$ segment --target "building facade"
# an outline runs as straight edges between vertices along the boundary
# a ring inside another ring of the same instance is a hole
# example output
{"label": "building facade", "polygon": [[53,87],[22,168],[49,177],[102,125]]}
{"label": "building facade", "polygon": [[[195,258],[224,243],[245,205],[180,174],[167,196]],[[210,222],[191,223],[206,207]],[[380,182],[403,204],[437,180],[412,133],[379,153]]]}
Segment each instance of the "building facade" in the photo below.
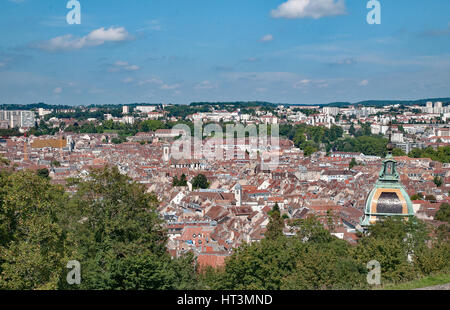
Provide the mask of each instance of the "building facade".
{"label": "building facade", "polygon": [[34,127],[35,125],[35,114],[33,111],[11,110],[1,110],[0,113],[0,121],[7,121],[10,128],[20,127],[21,128],[27,128]]}

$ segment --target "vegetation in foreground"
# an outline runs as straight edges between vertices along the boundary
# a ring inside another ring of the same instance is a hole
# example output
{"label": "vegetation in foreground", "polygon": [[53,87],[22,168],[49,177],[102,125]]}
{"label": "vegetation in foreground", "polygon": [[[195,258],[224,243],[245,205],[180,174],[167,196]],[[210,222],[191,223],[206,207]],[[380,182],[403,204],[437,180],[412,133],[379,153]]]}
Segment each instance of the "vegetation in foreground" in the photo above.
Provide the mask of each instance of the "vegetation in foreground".
{"label": "vegetation in foreground", "polygon": [[449,284],[450,282],[450,273],[443,273],[445,274],[440,274],[428,276],[424,278],[419,279],[408,282],[395,285],[387,285],[382,288],[385,290],[409,290],[423,288],[431,287],[440,285]]}
{"label": "vegetation in foreground", "polygon": [[[37,289],[119,289],[124,290],[147,289],[151,290],[176,289],[260,289],[264,290],[293,289],[368,289],[366,264],[371,260],[378,260],[382,267],[382,283],[399,283],[450,271],[449,222],[434,230],[417,220],[403,221],[389,219],[372,226],[369,236],[363,236],[356,246],[334,237],[314,218],[288,223],[298,228],[297,237],[285,237],[281,231],[287,222],[276,208],[270,213],[271,219],[265,239],[258,243],[241,245],[226,262],[226,266],[218,270],[207,269],[199,270],[191,253],[172,260],[166,249],[167,237],[156,211],[158,202],[155,196],[146,192],[144,187],[121,174],[116,168],[107,168],[91,171],[89,178],[69,180],[67,189],[57,185],[52,185],[46,175],[30,172],[17,172],[5,167],[0,173],[0,289],[32,290]],[[67,272],[66,263],[71,260],[78,260],[81,264],[81,284],[69,286],[66,281]],[[409,253],[413,262],[406,261]]]}

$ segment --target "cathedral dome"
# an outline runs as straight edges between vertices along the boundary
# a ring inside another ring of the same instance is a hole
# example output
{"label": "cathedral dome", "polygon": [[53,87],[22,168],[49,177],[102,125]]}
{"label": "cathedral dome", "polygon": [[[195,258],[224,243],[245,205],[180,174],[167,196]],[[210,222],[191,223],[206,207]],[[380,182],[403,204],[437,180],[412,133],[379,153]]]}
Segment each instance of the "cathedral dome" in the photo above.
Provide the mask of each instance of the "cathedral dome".
{"label": "cathedral dome", "polygon": [[397,164],[390,153],[383,162],[383,167],[380,173],[379,179],[370,193],[366,201],[364,218],[361,222],[361,226],[366,227],[374,223],[381,218],[388,216],[398,216],[407,217],[414,216],[414,212],[410,198],[399,180],[399,175],[396,168]]}

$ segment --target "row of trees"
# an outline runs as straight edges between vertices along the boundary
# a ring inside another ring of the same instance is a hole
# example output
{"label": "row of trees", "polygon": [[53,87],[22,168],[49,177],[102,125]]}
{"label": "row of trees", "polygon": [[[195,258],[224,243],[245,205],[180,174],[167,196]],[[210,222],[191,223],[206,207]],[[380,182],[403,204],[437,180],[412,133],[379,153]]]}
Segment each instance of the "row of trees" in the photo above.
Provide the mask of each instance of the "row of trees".
{"label": "row of trees", "polygon": [[332,148],[332,144],[343,136],[343,129],[339,126],[334,125],[329,129],[322,126],[310,126],[305,124],[301,124],[293,126],[288,124],[282,124],[280,127],[280,135],[284,136],[293,141],[296,146],[303,150],[306,156],[308,156],[324,147],[326,151],[330,151]]}
{"label": "row of trees", "polygon": [[0,130],[0,137],[6,137],[17,136],[21,136],[24,134],[20,133],[19,128],[15,127],[17,128],[1,129]]}
{"label": "row of trees", "polygon": [[408,155],[409,157],[414,158],[429,158],[435,161],[438,161],[444,163],[450,163],[450,146],[445,146],[443,147],[439,147],[435,150],[434,148],[430,147],[428,147],[424,149],[413,149]]}
{"label": "row of trees", "polygon": [[[424,149],[414,149],[407,155],[403,150],[397,148],[393,150],[393,156],[407,156],[411,158],[429,158],[435,161],[443,163],[450,163],[450,146],[445,146],[443,147],[438,147],[436,150],[432,147],[428,147]],[[441,185],[437,185],[438,187]],[[436,179],[435,182],[436,184]]]}
{"label": "row of trees", "polygon": [[[280,134],[292,140],[296,146],[303,150],[306,156],[308,156],[320,150],[328,152],[332,151],[353,152],[364,153],[365,155],[382,156],[386,156],[386,147],[388,140],[381,136],[375,135],[371,135],[370,130],[370,126],[363,124],[361,129],[357,131],[353,128],[355,137],[351,137],[343,138],[343,129],[339,126],[333,125],[330,129],[320,126],[310,126],[303,124],[294,126],[286,125],[280,125]],[[350,131],[353,131],[351,126]]]}
{"label": "row of trees", "polygon": [[379,136],[360,136],[355,138],[347,138],[339,140],[334,143],[332,147],[333,151],[352,152],[362,153],[366,155],[373,156],[378,156],[382,157],[386,156],[387,151],[386,146],[389,140]]}
{"label": "row of trees", "polygon": [[[193,178],[192,178],[191,182],[193,189],[205,189],[209,188],[210,184],[207,179],[203,174],[198,174],[198,175]],[[187,182],[188,184],[187,178],[185,174],[182,174],[179,180],[177,176],[173,177],[172,186],[177,187],[183,187],[188,185]]]}
{"label": "row of trees", "polygon": [[[341,127],[334,125],[329,129],[321,126],[310,126],[303,124],[294,126],[287,124],[280,125],[280,135],[284,136],[293,141],[296,146],[303,150],[306,156],[310,156],[311,154],[320,150],[328,152],[332,151],[353,152],[362,153],[366,155],[385,157],[387,152],[386,146],[389,140],[380,135],[372,135],[370,131],[370,124],[361,124],[361,129],[356,130],[352,124],[348,132],[354,137],[343,138],[343,131]],[[430,147],[423,149],[414,149],[407,155],[411,158],[427,158],[444,163],[450,163],[450,146],[435,148]],[[407,156],[405,152],[398,148],[393,150],[393,156]]]}

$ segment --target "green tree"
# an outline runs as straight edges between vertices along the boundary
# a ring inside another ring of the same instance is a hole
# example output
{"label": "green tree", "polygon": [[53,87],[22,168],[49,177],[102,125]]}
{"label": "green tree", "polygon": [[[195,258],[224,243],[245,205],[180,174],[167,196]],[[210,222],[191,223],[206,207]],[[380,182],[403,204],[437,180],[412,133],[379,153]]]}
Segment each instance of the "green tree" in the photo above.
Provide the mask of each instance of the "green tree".
{"label": "green tree", "polygon": [[423,194],[422,196],[418,194],[415,194],[409,198],[413,201],[416,200],[422,200],[423,198]]}
{"label": "green tree", "polygon": [[349,169],[353,169],[354,167],[358,165],[358,163],[357,163],[355,158],[352,158],[352,159],[349,165]]}
{"label": "green tree", "polygon": [[187,186],[187,178],[185,174],[183,173],[180,178],[179,182],[180,186]]}
{"label": "green tree", "polygon": [[444,163],[449,163],[450,161],[450,146],[447,146],[443,147],[438,147],[436,151],[433,147],[428,147],[424,149],[413,149],[408,155],[409,157],[414,158],[430,158],[430,159]]}
{"label": "green tree", "polygon": [[441,187],[443,183],[443,181],[441,177],[437,176],[434,177],[434,182],[437,187]]}
{"label": "green tree", "polygon": [[356,134],[356,130],[354,126],[354,124],[351,124],[350,128],[349,129],[349,133],[351,136],[355,136]]}
{"label": "green tree", "polygon": [[429,201],[434,202],[436,201],[436,197],[435,196],[430,194],[431,195],[426,195],[425,200]]}
{"label": "green tree", "polygon": [[341,140],[336,141],[333,145],[333,150],[337,151],[350,152],[355,152],[362,153],[366,155],[379,156],[384,157],[386,154],[386,147],[388,140],[382,137],[376,136],[361,136],[354,138],[348,138]]}
{"label": "green tree", "polygon": [[285,226],[284,219],[282,218],[278,204],[276,203],[270,213],[270,220],[268,225],[267,226],[267,230],[265,234],[265,238],[270,239],[276,239],[282,236],[283,236],[283,230]]}
{"label": "green tree", "polygon": [[37,289],[57,289],[63,274],[68,272],[65,268],[70,256],[71,248],[68,238],[61,227],[61,213],[65,206],[66,197],[61,187],[51,185],[48,180],[30,172],[20,172],[11,174],[2,173],[0,177],[1,186],[0,199],[0,289],[32,290]]}
{"label": "green tree", "polygon": [[317,150],[314,146],[310,145],[307,145],[304,149],[304,155],[305,157],[309,157],[310,156],[316,152],[317,152]]}
{"label": "green tree", "polygon": [[450,223],[450,204],[446,203],[442,203],[439,210],[437,212],[435,216],[435,220],[436,218],[437,220]]}
{"label": "green tree", "polygon": [[[311,238],[308,242],[302,238],[288,237],[281,235],[276,238],[265,238],[260,242],[245,244],[237,249],[231,257],[227,259],[225,269],[214,271],[209,270],[202,279],[205,283],[205,287],[215,289],[231,289],[268,290],[291,289],[341,289],[360,288],[364,287],[366,269],[350,256],[350,245],[346,242],[333,237],[321,225],[317,220],[312,220],[297,222],[299,229],[304,232],[312,230],[312,233],[305,233]],[[326,238],[319,237],[323,234]]]}
{"label": "green tree", "polygon": [[393,156],[398,157],[402,156],[406,156],[406,154],[403,150],[398,148],[394,148],[392,154]]}
{"label": "green tree", "polygon": [[[66,226],[68,230],[72,231],[79,246],[79,255],[78,259],[82,265],[82,279],[81,288],[86,289],[165,289],[184,288],[195,285],[194,277],[193,258],[187,259],[181,269],[179,260],[172,260],[166,250],[167,235],[156,212],[158,201],[154,195],[146,193],[145,187],[119,172],[116,167],[91,171],[89,178],[84,180],[77,179],[71,181],[70,186],[76,187],[76,192],[69,204]],[[182,271],[183,277],[179,276]]]}
{"label": "green tree", "polygon": [[7,159],[0,156],[0,166],[8,166],[10,165],[10,161]]}
{"label": "green tree", "polygon": [[365,276],[366,270],[363,265],[359,263],[348,255],[350,247],[345,241],[339,240],[333,240],[332,242],[324,244],[307,244],[305,251],[301,251],[298,256],[294,258],[296,262],[295,269],[282,280],[282,289],[297,290],[304,290],[357,289],[365,288],[367,286]]}
{"label": "green tree", "polygon": [[186,186],[187,186],[187,179],[185,174],[182,174],[179,180],[177,176],[174,176],[173,178],[172,185],[175,187],[181,186],[179,187]]}
{"label": "green tree", "polygon": [[305,219],[301,219],[294,221],[293,226],[296,227],[297,233],[297,237],[301,240],[305,242],[316,243],[326,243],[331,242],[333,238],[330,233],[330,232],[325,229],[320,221],[315,217],[310,217]]}
{"label": "green tree", "polygon": [[335,231],[335,228],[336,216],[333,211],[334,210],[328,209],[327,212],[327,217],[326,215],[327,221],[327,225],[328,229],[331,233]]}
{"label": "green tree", "polygon": [[36,172],[38,176],[46,179],[50,179],[49,174],[49,170],[47,168],[44,168],[37,170],[37,172]]}
{"label": "green tree", "polygon": [[210,185],[207,179],[203,174],[200,174],[193,178],[192,183],[194,189],[205,189],[209,188],[209,184]]}
{"label": "green tree", "polygon": [[408,257],[414,257],[414,254],[424,250],[426,247],[426,241],[429,240],[429,231],[424,223],[412,217],[407,221],[401,218],[396,218],[388,217],[369,227],[368,234],[362,237],[358,243],[358,247],[354,248],[354,257],[362,264],[366,264],[372,260],[378,261],[382,267],[382,283],[387,282],[393,282],[397,283],[413,279],[418,276],[413,263],[408,261]]}

